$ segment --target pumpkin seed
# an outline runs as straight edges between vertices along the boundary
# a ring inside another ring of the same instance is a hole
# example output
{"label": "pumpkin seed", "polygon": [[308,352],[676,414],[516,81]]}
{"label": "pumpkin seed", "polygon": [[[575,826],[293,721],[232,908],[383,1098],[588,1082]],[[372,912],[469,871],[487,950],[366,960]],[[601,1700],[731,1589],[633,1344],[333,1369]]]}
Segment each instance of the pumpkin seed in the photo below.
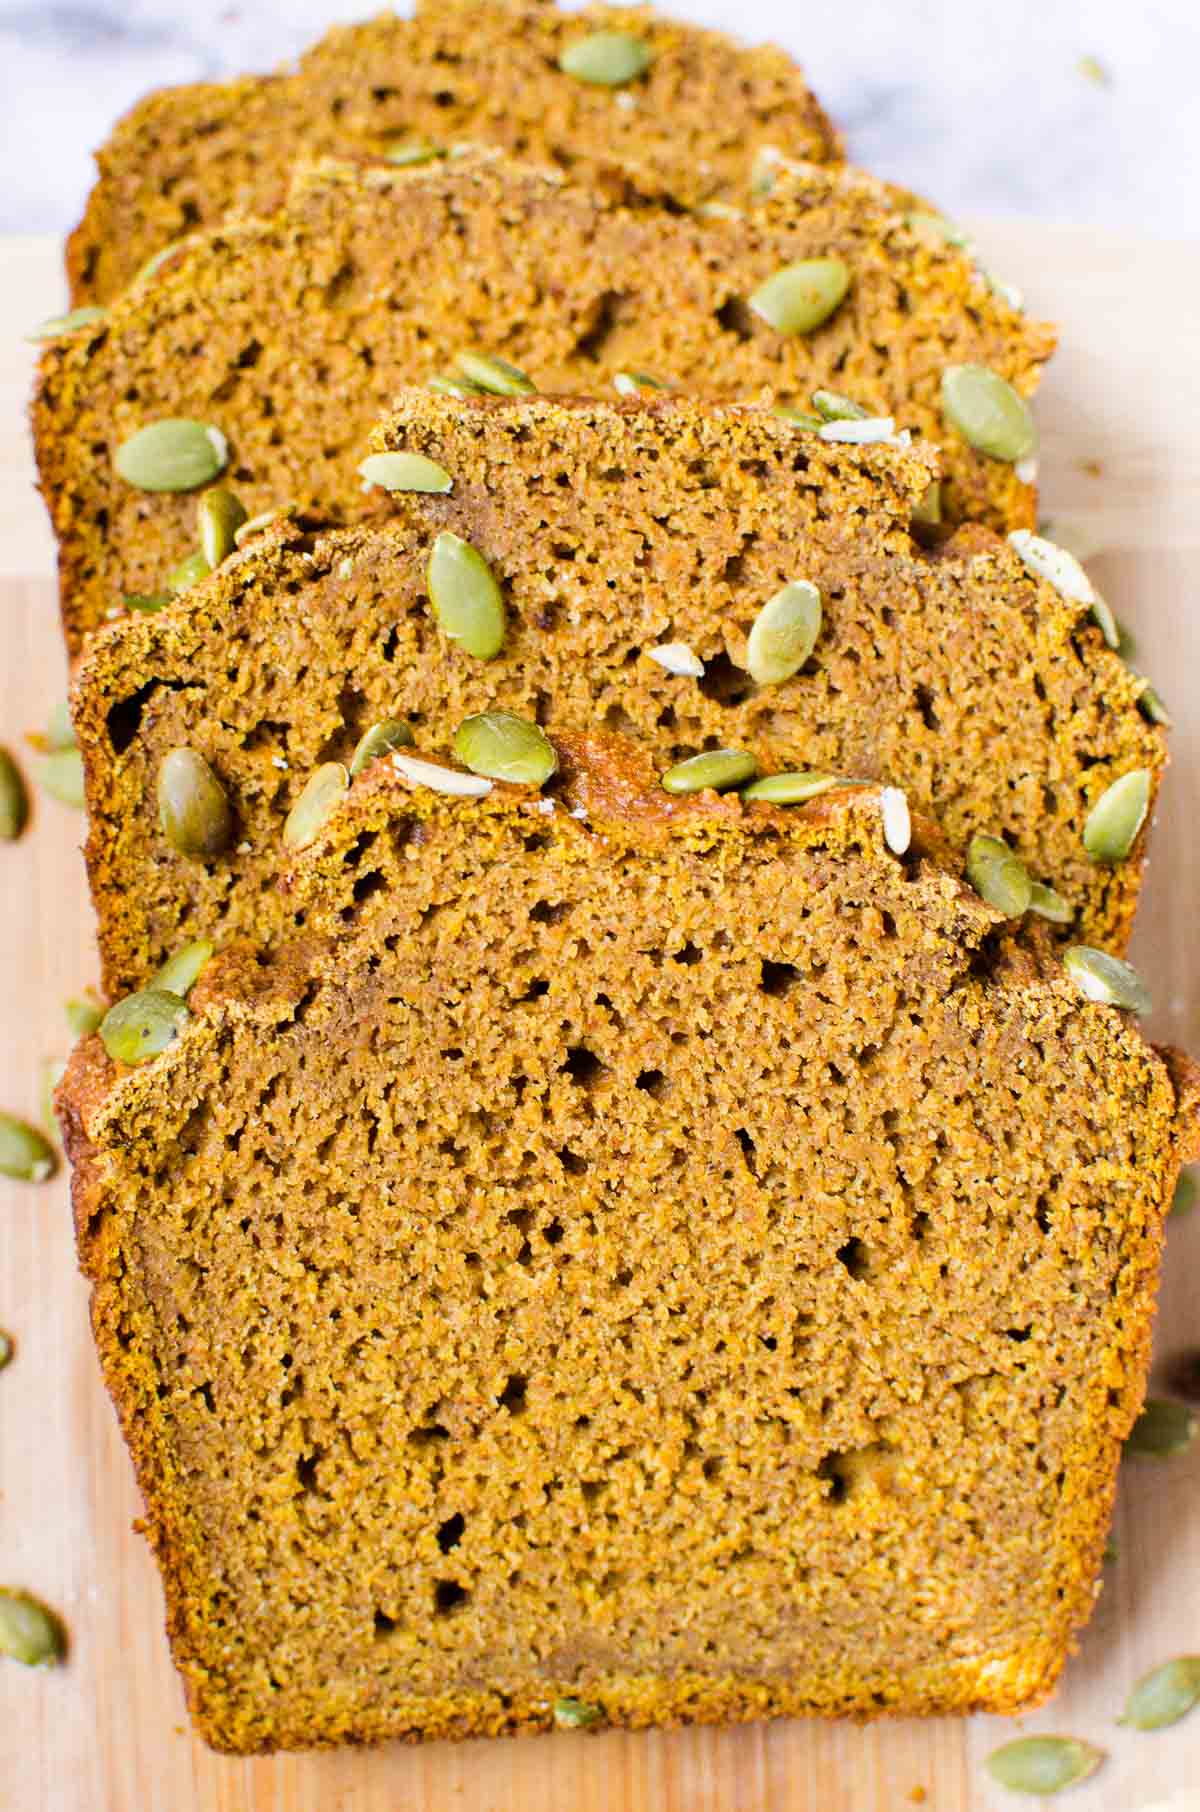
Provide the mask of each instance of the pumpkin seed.
{"label": "pumpkin seed", "polygon": [[1190,1402],[1200,1402],[1200,1349],[1189,1352],[1185,1352],[1177,1357],[1171,1368],[1170,1375],[1172,1388],[1177,1395]]}
{"label": "pumpkin seed", "polygon": [[813,392],[811,399],[814,410],[825,421],[869,419],[870,411],[850,398],[832,390],[818,389]]}
{"label": "pumpkin seed", "polygon": [[246,542],[260,533],[284,514],[287,506],[277,506],[276,508],[262,512],[244,521],[234,534],[235,547],[240,549]]}
{"label": "pumpkin seed", "polygon": [[613,384],[618,393],[627,396],[666,391],[669,387],[661,381],[646,373],[619,371],[614,375]]}
{"label": "pumpkin seed", "polygon": [[1117,634],[1116,650],[1124,661],[1129,662],[1135,657],[1137,650],[1137,645],[1134,637],[1126,625],[1114,617]]}
{"label": "pumpkin seed", "polygon": [[61,1623],[49,1609],[29,1594],[19,1589],[0,1587],[0,1653],[29,1666],[47,1666],[56,1664],[65,1652],[65,1636]]}
{"label": "pumpkin seed", "polygon": [[436,393],[446,395],[458,400],[466,400],[486,394],[482,386],[452,374],[437,373],[427,380],[426,388]]}
{"label": "pumpkin seed", "polygon": [[1105,1758],[1104,1752],[1078,1739],[1048,1735],[1018,1739],[992,1752],[986,1759],[986,1767],[997,1782],[1012,1791],[1047,1796],[1079,1783],[1091,1775]]}
{"label": "pumpkin seed", "polygon": [[1031,887],[1029,910],[1055,924],[1068,925],[1074,920],[1074,910],[1069,901],[1055,890],[1044,883],[1033,881]]}
{"label": "pumpkin seed", "polygon": [[740,787],[756,777],[758,770],[757,759],[748,752],[731,749],[719,749],[701,753],[686,759],[670,768],[661,778],[662,789],[673,795],[688,795],[707,790],[721,792]]}
{"label": "pumpkin seed", "polygon": [[1185,1403],[1167,1399],[1147,1399],[1125,1443],[1125,1451],[1130,1454],[1158,1458],[1174,1457],[1188,1450],[1195,1438],[1197,1425],[1196,1416]]}
{"label": "pumpkin seed", "polygon": [[229,461],[228,441],[218,428],[188,418],[171,418],[144,426],[121,445],[115,457],[116,472],[134,487],[147,492],[182,492],[197,489],[217,479]]}
{"label": "pumpkin seed", "polygon": [[54,1107],[54,1095],[68,1067],[63,1059],[45,1059],[40,1066],[39,1079],[39,1106],[43,1128],[55,1145],[61,1147],[61,1133]]}
{"label": "pumpkin seed", "polygon": [[0,840],[13,841],[19,837],[28,819],[28,796],[21,774],[8,750],[0,746]]}
{"label": "pumpkin seed", "polygon": [[234,826],[233,815],[224,789],[207,760],[194,749],[178,747],[169,752],[160,765],[157,792],[160,828],[172,848],[185,857],[197,860],[211,859],[221,854],[232,841]]}
{"label": "pumpkin seed", "polygon": [[943,411],[948,421],[976,450],[999,460],[1015,463],[1033,454],[1037,446],[1037,431],[1028,406],[1013,387],[995,371],[978,363],[947,366],[942,373],[941,388]]}
{"label": "pumpkin seed", "polygon": [[85,802],[82,755],[76,747],[44,753],[31,764],[34,777],[44,790],[64,804],[81,809]]}
{"label": "pumpkin seed", "polygon": [[1194,1173],[1184,1169],[1180,1174],[1169,1213],[1174,1216],[1183,1216],[1190,1212],[1195,1204],[1197,1193],[1197,1183]]}
{"label": "pumpkin seed", "polygon": [[413,735],[408,724],[402,720],[384,719],[370,726],[360,739],[351,758],[348,771],[351,779],[358,775],[367,765],[395,748],[412,745]]}
{"label": "pumpkin seed", "polygon": [[475,774],[512,783],[541,786],[557,770],[558,762],[553,745],[535,723],[505,711],[493,711],[468,717],[456,730],[452,744],[455,755]]}
{"label": "pumpkin seed", "polygon": [[693,210],[696,215],[706,218],[739,221],[745,218],[744,210],[719,200],[712,200],[697,204]]}
{"label": "pumpkin seed", "polygon": [[1105,952],[1083,944],[1069,946],[1062,955],[1063,967],[1085,997],[1094,1002],[1109,1005],[1142,1015],[1150,1013],[1152,1003],[1149,992],[1131,965]]}
{"label": "pumpkin seed", "polygon": [[123,601],[126,610],[144,614],[155,614],[174,601],[175,592],[163,592],[156,594],[125,594]]}
{"label": "pumpkin seed", "polygon": [[940,481],[933,479],[913,509],[912,514],[912,522],[927,527],[935,527],[941,524],[943,518],[942,505],[942,493]]}
{"label": "pumpkin seed", "polygon": [[810,657],[821,629],[822,603],[819,588],[804,579],[786,585],[761,607],[750,632],[747,645],[747,670],[758,685],[777,685],[795,674]]}
{"label": "pumpkin seed", "polygon": [[932,211],[920,210],[908,210],[902,216],[905,224],[913,234],[933,249],[946,245],[960,249],[969,247],[971,242],[965,231],[946,217]]}
{"label": "pumpkin seed", "polygon": [[358,466],[359,475],[369,484],[391,492],[449,493],[453,486],[453,481],[449,473],[439,464],[421,455],[405,452],[387,452],[368,456]]}
{"label": "pumpkin seed", "polygon": [[1178,1657],[1149,1672],[1136,1682],[1129,1695],[1120,1723],[1141,1730],[1157,1730],[1176,1723],[1200,1702],[1200,1655]]}
{"label": "pumpkin seed", "polygon": [[1107,1539],[1102,1554],[1102,1564],[1106,1566],[1115,1562],[1118,1557],[1119,1549],[1115,1538],[1110,1535]]}
{"label": "pumpkin seed", "polygon": [[436,538],[428,565],[427,585],[434,614],[444,634],[475,658],[486,661],[495,658],[503,644],[505,629],[504,606],[499,586],[486,561],[470,543],[445,530]]}
{"label": "pumpkin seed", "polygon": [[424,164],[447,157],[446,149],[421,141],[407,141],[395,140],[381,150],[381,156],[390,164],[401,167],[410,167]]}
{"label": "pumpkin seed", "polygon": [[197,551],[184,559],[167,574],[166,583],[172,598],[181,594],[210,574],[213,569],[203,552]]}
{"label": "pumpkin seed", "polygon": [[39,1183],[44,1181],[52,1175],[56,1165],[55,1151],[40,1131],[12,1115],[0,1111],[0,1174],[16,1180]]}
{"label": "pumpkin seed", "polygon": [[199,527],[202,557],[210,570],[215,570],[235,549],[237,532],[248,520],[247,511],[238,498],[225,487],[217,487],[203,493],[198,506]]}
{"label": "pumpkin seed", "polygon": [[182,241],[177,240],[169,242],[148,258],[135,274],[130,287],[141,283],[151,278],[180,247]]}
{"label": "pumpkin seed", "polygon": [[630,34],[617,31],[597,31],[576,41],[564,48],[559,58],[559,70],[589,84],[612,87],[621,86],[644,74],[651,61],[651,51],[644,41]]}
{"label": "pumpkin seed", "polygon": [[985,902],[1011,918],[1021,917],[1031,906],[1032,882],[1023,864],[1003,840],[989,835],[977,834],[972,837],[967,852],[966,873],[973,887]]}
{"label": "pumpkin seed", "polygon": [[130,1067],[136,1067],[157,1056],[173,1042],[190,1017],[183,997],[153,985],[128,996],[110,1008],[97,1030],[109,1057]]}
{"label": "pumpkin seed", "polygon": [[898,434],[893,416],[823,421],[818,431],[824,441],[861,445],[886,444],[901,446],[909,446],[911,437],[907,430]]}
{"label": "pumpkin seed", "polygon": [[1048,582],[1064,599],[1094,606],[1095,592],[1082,566],[1071,552],[1049,540],[1025,529],[1009,532],[1008,540],[1028,571]]}
{"label": "pumpkin seed", "polygon": [[185,1000],[214,953],[215,947],[210,941],[201,939],[189,942],[171,956],[158,971],[151,984],[154,989],[166,992]]}
{"label": "pumpkin seed", "polygon": [[4,1369],[11,1361],[15,1350],[15,1344],[11,1335],[4,1330],[0,1330],[0,1370]]}
{"label": "pumpkin seed", "polygon": [[755,780],[741,790],[741,798],[747,802],[762,801],[780,806],[802,803],[833,789],[853,786],[855,782],[818,771],[794,771],[771,774]]}
{"label": "pumpkin seed", "polygon": [[1121,640],[1121,632],[1115,616],[1107,602],[1097,593],[1093,592],[1090,607],[1090,618],[1101,631],[1105,643],[1112,651],[1119,651]]}
{"label": "pumpkin seed", "polygon": [[813,431],[819,430],[823,424],[821,417],[786,405],[776,405],[772,412],[777,418],[786,422],[790,425],[804,430]]}
{"label": "pumpkin seed", "polygon": [[69,1027],[75,1037],[82,1038],[96,1031],[106,1011],[105,1004],[89,989],[84,995],[68,998],[64,1004],[64,1012]]}
{"label": "pumpkin seed", "polygon": [[829,318],[842,302],[850,286],[850,271],[840,258],[829,257],[801,261],[785,267],[766,280],[748,299],[750,309],[783,336],[811,333]]}
{"label": "pumpkin seed", "polygon": [[56,701],[49,714],[44,743],[45,748],[50,751],[60,751],[77,747],[77,740],[70,711],[69,700],[65,697]]}
{"label": "pumpkin seed", "polygon": [[704,676],[705,669],[704,663],[686,643],[674,642],[646,649],[646,655],[675,676],[699,678]]}
{"label": "pumpkin seed", "polygon": [[47,319],[25,336],[28,341],[37,343],[55,340],[73,335],[86,328],[96,326],[105,321],[108,312],[104,307],[86,306]]}
{"label": "pumpkin seed", "polygon": [[1171,728],[1172,720],[1156,688],[1147,680],[1138,694],[1136,702],[1140,712],[1150,723]]}
{"label": "pumpkin seed", "polygon": [[488,779],[417,758],[394,752],[391,757],[392,765],[411,783],[445,795],[464,797],[484,797],[493,790],[494,782]]}
{"label": "pumpkin seed", "polygon": [[455,362],[461,374],[469,381],[488,394],[512,397],[536,393],[536,387],[528,376],[514,365],[500,358],[475,351],[464,351],[455,355]]}
{"label": "pumpkin seed", "polygon": [[284,823],[282,835],[285,848],[302,849],[314,841],[343,802],[349,788],[349,775],[345,766],[337,762],[321,764],[312,774],[294,803]]}
{"label": "pumpkin seed", "polygon": [[1086,853],[1096,862],[1117,863],[1128,856],[1147,814],[1151,788],[1150,770],[1136,768],[1111,784],[1100,796],[1089,812],[1084,824],[1083,843]]}
{"label": "pumpkin seed", "polygon": [[585,1728],[601,1720],[603,1716],[602,1708],[575,1698],[562,1698],[554,1701],[553,1714],[555,1725],[561,1729],[572,1729]]}
{"label": "pumpkin seed", "polygon": [[900,789],[892,787],[883,787],[880,792],[879,798],[885,843],[896,855],[903,855],[908,850],[911,840],[911,817],[905,793]]}

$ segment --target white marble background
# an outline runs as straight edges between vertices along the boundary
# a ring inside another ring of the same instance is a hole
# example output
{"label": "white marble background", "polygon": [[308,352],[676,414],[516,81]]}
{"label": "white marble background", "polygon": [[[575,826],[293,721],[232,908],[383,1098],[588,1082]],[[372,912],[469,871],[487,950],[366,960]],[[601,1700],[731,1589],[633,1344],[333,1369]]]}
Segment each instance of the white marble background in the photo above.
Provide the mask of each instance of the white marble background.
{"label": "white marble background", "polygon": [[[935,197],[953,215],[1027,215],[1194,238],[1200,224],[1200,0],[810,0],[661,0],[664,9],[734,30],[746,40],[774,38],[803,60],[815,88],[847,134],[853,158]],[[330,24],[371,14],[374,0],[0,0],[0,231],[61,232],[76,219],[92,175],[89,153],[124,109],[150,87],[276,66]]]}

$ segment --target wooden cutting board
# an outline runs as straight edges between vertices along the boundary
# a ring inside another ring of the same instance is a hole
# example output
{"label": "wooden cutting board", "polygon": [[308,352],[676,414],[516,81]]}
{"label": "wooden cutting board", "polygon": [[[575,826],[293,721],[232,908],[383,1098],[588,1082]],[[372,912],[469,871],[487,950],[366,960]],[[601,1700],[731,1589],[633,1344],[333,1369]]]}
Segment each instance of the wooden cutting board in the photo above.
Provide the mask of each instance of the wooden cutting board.
{"label": "wooden cutting board", "polygon": [[[0,1379],[0,1580],[26,1585],[61,1610],[73,1639],[67,1667],[37,1675],[0,1661],[0,1807],[17,1812],[897,1812],[1013,1812],[1024,1803],[989,1785],[982,1758],[1019,1732],[1065,1731],[1108,1749],[1108,1764],[1068,1800],[1073,1812],[1128,1812],[1194,1789],[1200,1766],[1200,1712],[1167,1732],[1144,1736],[1114,1727],[1130,1683],[1154,1663],[1200,1648],[1200,1455],[1126,1466],[1114,1530],[1119,1549],[1095,1616],[1053,1705],[1021,1720],[897,1722],[864,1726],[799,1723],[647,1734],[559,1735],[532,1740],[238,1761],[212,1755],[192,1738],[166,1647],[159,1585],[144,1543],[130,1529],[139,1508],[130,1469],[94,1362],[74,1259],[64,1178],[39,1188],[4,1183],[0,1203],[0,1323],[17,1337],[17,1358]],[[1133,956],[1155,989],[1152,1033],[1200,1050],[1200,974],[1196,966],[1200,852],[1200,383],[1194,309],[1200,289],[1200,249],[1043,227],[1009,225],[980,230],[989,264],[1025,289],[1031,309],[1061,322],[1063,343],[1040,398],[1045,513],[1074,543],[1087,542],[1092,574],[1137,639],[1137,662],[1152,674],[1175,714],[1174,752]],[[44,240],[0,241],[0,586],[3,617],[0,741],[15,748],[65,688],[48,531],[32,483],[23,416],[32,358],[18,335],[61,305],[57,246]],[[0,1103],[36,1118],[38,1061],[67,1047],[61,1001],[95,976],[77,813],[40,800],[26,838],[1,850]],[[1200,1210],[1170,1228],[1156,1350],[1156,1372],[1185,1346],[1200,1346]]]}

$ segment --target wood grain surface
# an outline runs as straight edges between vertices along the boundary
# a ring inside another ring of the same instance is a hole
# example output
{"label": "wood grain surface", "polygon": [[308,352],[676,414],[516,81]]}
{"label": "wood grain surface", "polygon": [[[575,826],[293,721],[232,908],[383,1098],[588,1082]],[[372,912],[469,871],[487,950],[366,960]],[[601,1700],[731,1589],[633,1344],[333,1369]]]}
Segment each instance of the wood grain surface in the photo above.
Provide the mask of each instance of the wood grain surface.
{"label": "wood grain surface", "polygon": [[[0,1807],[10,1812],[907,1812],[1015,1812],[1024,1803],[988,1783],[983,1757],[1018,1732],[1068,1731],[1108,1750],[1106,1766],[1068,1799],[1073,1812],[1130,1812],[1168,1799],[1182,1811],[1200,1806],[1200,1712],[1162,1734],[1141,1735],[1115,1727],[1129,1684],[1153,1663],[1200,1648],[1200,1447],[1175,1462],[1126,1465],[1114,1532],[1118,1546],[1095,1617],[1052,1705],[1021,1720],[894,1722],[865,1726],[800,1723],[632,1735],[619,1733],[243,1760],[215,1757],[191,1736],[163,1634],[160,1588],[146,1548],[131,1526],[139,1508],[128,1462],[93,1359],[62,1174],[41,1188],[0,1182],[0,1325],[14,1333],[18,1354],[0,1379],[0,1581],[28,1586],[60,1610],[72,1634],[68,1665],[36,1674],[0,1661]],[[1024,288],[1031,308],[1061,322],[1063,343],[1040,398],[1045,516],[1088,555],[1090,572],[1137,639],[1137,663],[1153,675],[1175,716],[1173,753],[1133,955],[1155,991],[1151,1032],[1200,1051],[1200,928],[1200,375],[1195,325],[1200,249],[1009,224],[980,230],[990,265]],[[33,484],[23,415],[33,355],[18,336],[62,303],[57,247],[46,240],[0,241],[0,609],[3,613],[0,741],[16,750],[65,688],[48,531]],[[96,976],[76,813],[41,799],[20,844],[0,847],[0,1104],[36,1118],[38,1061],[67,1049],[62,1000]],[[1185,1346],[1200,1346],[1200,1210],[1170,1227],[1156,1349],[1156,1375]]]}

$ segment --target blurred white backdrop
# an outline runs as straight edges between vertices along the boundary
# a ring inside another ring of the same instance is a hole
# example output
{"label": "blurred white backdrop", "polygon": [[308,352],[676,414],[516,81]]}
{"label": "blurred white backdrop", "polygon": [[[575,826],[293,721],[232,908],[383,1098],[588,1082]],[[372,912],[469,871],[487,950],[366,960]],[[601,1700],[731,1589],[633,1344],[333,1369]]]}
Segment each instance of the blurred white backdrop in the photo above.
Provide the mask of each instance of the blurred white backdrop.
{"label": "blurred white backdrop", "polygon": [[[1167,237],[1200,235],[1200,2],[1193,0],[1091,0],[837,0],[663,0],[663,9],[732,30],[745,40],[774,39],[799,57],[822,99],[847,134],[851,155],[877,172],[935,196],[948,212],[964,215],[1024,215],[1132,228]],[[0,231],[62,231],[75,221],[91,178],[90,152],[121,112],[150,87],[277,66],[328,26],[377,11],[371,0],[13,0],[0,0],[0,118],[4,149]]]}

